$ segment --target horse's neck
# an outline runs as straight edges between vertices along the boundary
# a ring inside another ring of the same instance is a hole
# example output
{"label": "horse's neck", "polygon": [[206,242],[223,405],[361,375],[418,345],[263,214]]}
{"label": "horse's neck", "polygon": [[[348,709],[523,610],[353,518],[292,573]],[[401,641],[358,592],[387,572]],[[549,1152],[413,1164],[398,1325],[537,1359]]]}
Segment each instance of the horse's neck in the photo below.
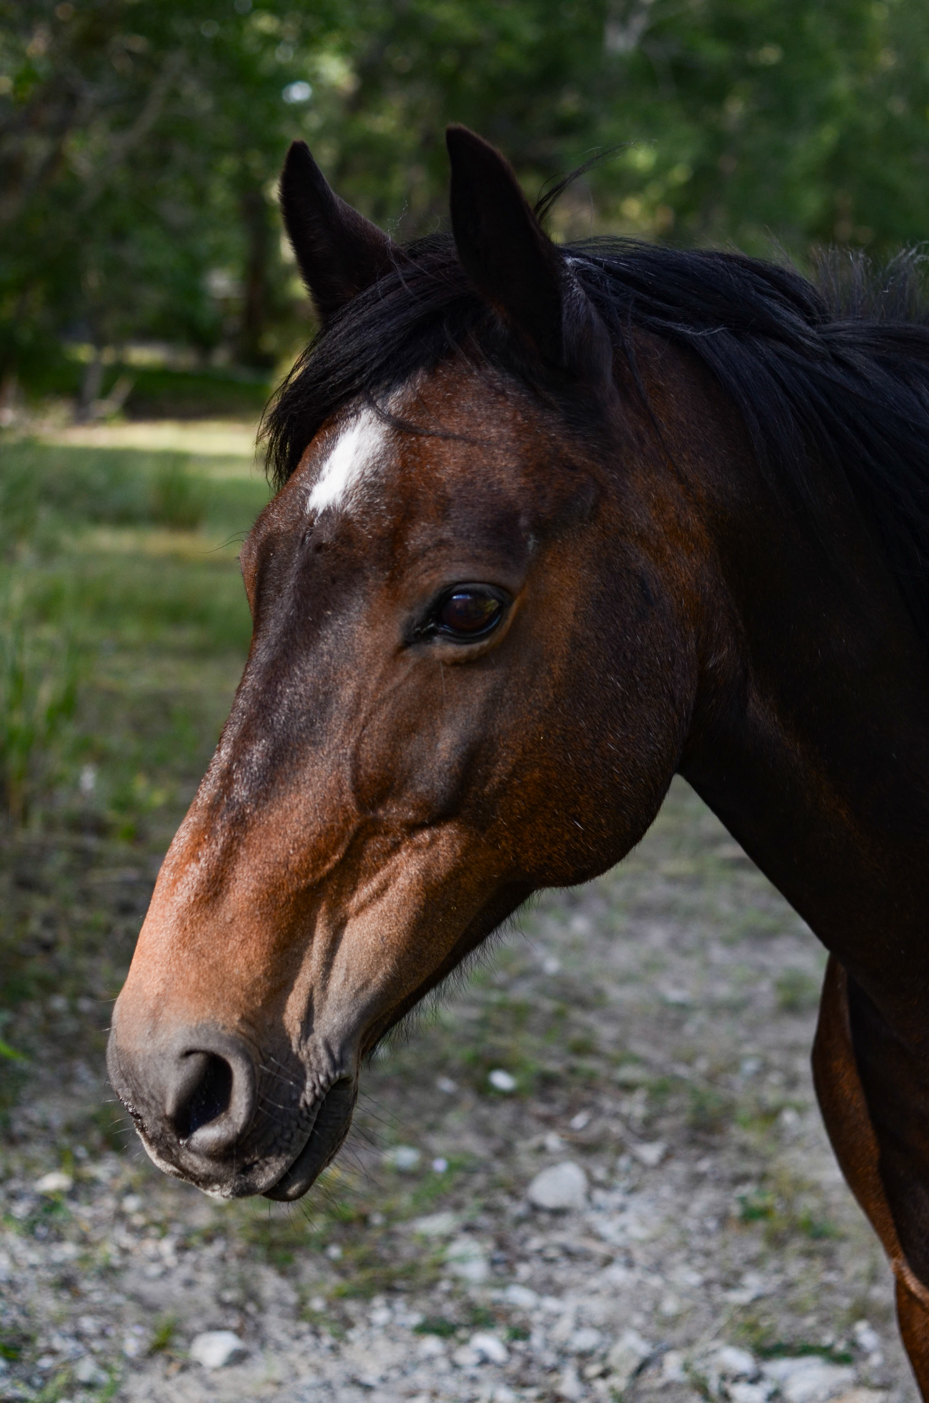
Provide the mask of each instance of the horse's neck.
{"label": "horse's neck", "polygon": [[898,989],[901,972],[929,987],[929,652],[917,637],[889,571],[855,514],[838,496],[830,549],[784,505],[748,517],[741,532],[728,522],[716,541],[725,597],[736,621],[727,629],[730,663],[723,681],[715,674],[703,689],[681,771],[836,956],[877,996],[888,980]]}

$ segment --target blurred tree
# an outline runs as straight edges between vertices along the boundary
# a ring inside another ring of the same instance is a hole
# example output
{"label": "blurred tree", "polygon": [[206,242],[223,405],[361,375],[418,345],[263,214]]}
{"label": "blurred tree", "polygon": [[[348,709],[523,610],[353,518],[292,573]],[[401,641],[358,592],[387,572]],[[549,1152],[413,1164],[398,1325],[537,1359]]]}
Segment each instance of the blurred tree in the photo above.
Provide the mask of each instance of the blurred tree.
{"label": "blurred tree", "polygon": [[[294,56],[324,22],[323,9],[282,21],[269,12],[251,13],[250,0],[207,0],[192,10],[186,0],[82,0],[54,5],[48,0],[6,1],[0,9],[0,365],[27,369],[66,333],[101,346],[141,337],[183,342],[205,352],[225,338],[247,364],[269,364],[276,355],[269,329],[290,304],[270,200],[285,141],[287,105],[281,94],[303,69]],[[238,310],[238,325],[225,325],[230,304]]]}
{"label": "blurred tree", "polygon": [[623,147],[570,196],[555,224],[575,234],[608,230],[694,241],[733,241],[754,249],[769,247],[771,234],[799,254],[814,240],[866,245],[879,252],[929,236],[929,7],[917,0],[648,0],[406,0],[400,5],[361,1],[339,36],[351,88],[337,110],[320,114],[319,130],[344,188],[382,220],[404,210],[406,225],[420,230],[439,214],[445,177],[441,132],[446,120],[465,121],[507,150],[529,187],[561,174],[599,148]]}
{"label": "blurred tree", "polygon": [[600,148],[620,147],[566,197],[552,219],[556,236],[612,231],[695,242],[731,242],[763,252],[774,236],[796,255],[817,240],[864,246],[880,254],[929,234],[929,9],[923,0],[618,0],[65,0],[0,0],[0,372],[30,374],[68,337],[110,347],[136,338],[181,343],[205,354],[225,345],[243,365],[268,365],[294,342],[296,279],[283,257],[273,200],[276,176],[288,139],[304,136],[341,192],[401,237],[423,232],[444,218],[446,175],[442,130],[448,120],[464,121],[502,146],[532,193]]}

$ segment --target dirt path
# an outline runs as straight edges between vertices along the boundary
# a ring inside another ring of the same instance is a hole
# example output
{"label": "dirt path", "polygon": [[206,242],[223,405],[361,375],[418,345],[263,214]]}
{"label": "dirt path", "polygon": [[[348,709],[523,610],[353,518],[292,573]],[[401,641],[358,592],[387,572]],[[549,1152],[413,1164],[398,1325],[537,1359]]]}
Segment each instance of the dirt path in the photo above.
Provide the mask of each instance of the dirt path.
{"label": "dirt path", "polygon": [[[157,1174],[132,1143],[118,1153],[97,1052],[68,1060],[68,1029],[99,1006],[65,998],[32,1010],[59,1051],[28,1073],[3,1152],[0,1399],[255,1400],[397,1403],[401,1400],[632,1399],[820,1403],[829,1396],[913,1401],[916,1394],[893,1330],[890,1277],[874,1240],[838,1175],[814,1106],[808,1063],[822,955],[811,936],[683,783],[678,783],[649,837],[622,867],[582,890],[544,896],[486,962],[424,1023],[370,1067],[352,1144],[322,1186],[296,1208],[252,1203],[221,1207]],[[136,925],[153,872],[101,870],[102,852],[59,881],[59,901],[97,901],[126,933]],[[207,1331],[232,1331],[243,1349],[214,1370],[191,1357],[191,1344]],[[571,1163],[551,1188],[575,1203],[561,1212],[533,1206],[526,1191],[542,1170]]]}

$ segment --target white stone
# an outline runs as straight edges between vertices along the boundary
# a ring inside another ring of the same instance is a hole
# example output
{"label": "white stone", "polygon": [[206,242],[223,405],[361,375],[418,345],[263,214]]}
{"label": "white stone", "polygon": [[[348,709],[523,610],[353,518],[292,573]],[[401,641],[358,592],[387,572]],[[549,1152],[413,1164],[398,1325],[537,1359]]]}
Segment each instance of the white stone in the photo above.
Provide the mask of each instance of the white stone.
{"label": "white stone", "polygon": [[480,1331],[475,1333],[470,1337],[469,1346],[479,1357],[487,1362],[500,1366],[506,1363],[508,1358],[508,1351],[502,1340],[496,1335],[490,1332]]}
{"label": "white stone", "polygon": [[531,1203],[537,1207],[553,1211],[578,1210],[586,1205],[588,1190],[588,1181],[584,1170],[574,1162],[568,1161],[541,1171],[528,1186],[527,1195]]}
{"label": "white stone", "polygon": [[563,1371],[558,1385],[557,1394],[559,1398],[567,1400],[567,1403],[576,1403],[584,1397],[586,1391],[574,1365],[568,1365]]}
{"label": "white stone", "polygon": [[641,1164],[648,1168],[654,1168],[658,1166],[665,1156],[667,1146],[663,1140],[653,1142],[642,1142],[631,1146],[632,1154]]}
{"label": "white stone", "polygon": [[410,1225],[415,1232],[426,1237],[434,1237],[451,1236],[456,1230],[458,1226],[458,1219],[452,1212],[444,1211],[412,1220]]}
{"label": "white stone", "polygon": [[400,1172],[407,1173],[413,1171],[418,1165],[421,1159],[421,1152],[416,1147],[400,1145],[387,1150],[382,1157],[385,1164]]}
{"label": "white stone", "polygon": [[852,1332],[855,1344],[869,1355],[881,1350],[881,1342],[879,1336],[867,1320],[858,1320],[853,1327]]}
{"label": "white stone", "polygon": [[191,1358],[208,1370],[213,1370],[228,1366],[246,1354],[246,1347],[237,1335],[230,1331],[206,1331],[195,1336],[191,1344],[189,1353]]}
{"label": "white stone", "polygon": [[477,1284],[483,1282],[489,1274],[489,1266],[482,1246],[475,1239],[463,1236],[453,1240],[445,1251],[445,1259],[450,1271],[461,1279]]}
{"label": "white stone", "polygon": [[65,1172],[56,1170],[47,1173],[34,1183],[34,1188],[38,1193],[45,1194],[67,1193],[73,1187],[73,1177]]}
{"label": "white stone", "polygon": [[419,1356],[425,1359],[436,1358],[446,1355],[446,1348],[442,1339],[436,1335],[426,1335],[421,1338],[418,1348]]}
{"label": "white stone", "polygon": [[507,1094],[514,1092],[517,1086],[517,1080],[510,1073],[503,1069],[498,1068],[491,1071],[488,1076],[489,1083],[497,1090]]}
{"label": "white stone", "polygon": [[747,1350],[733,1346],[725,1346],[716,1351],[713,1357],[713,1364],[716,1370],[722,1377],[735,1380],[753,1380],[758,1377],[759,1369],[754,1356]]}
{"label": "white stone", "polygon": [[510,1304],[520,1309],[531,1310],[539,1304],[539,1296],[534,1290],[518,1283],[511,1283],[503,1293],[503,1298]]}
{"label": "white stone", "polygon": [[607,1354],[607,1362],[613,1376],[612,1383],[617,1391],[622,1392],[628,1384],[643,1362],[652,1352],[652,1347],[635,1329],[626,1329]]}
{"label": "white stone", "polygon": [[763,1375],[777,1384],[786,1403],[824,1403],[852,1386],[855,1376],[853,1368],[831,1364],[816,1356],[797,1357],[772,1360],[762,1366]]}
{"label": "white stone", "polygon": [[766,1403],[776,1388],[772,1380],[762,1380],[758,1382],[735,1381],[727,1383],[726,1388],[730,1403]]}
{"label": "white stone", "polygon": [[724,1293],[724,1299],[736,1305],[745,1305],[770,1293],[770,1283],[766,1282],[757,1272],[748,1271],[743,1274],[739,1286]]}
{"label": "white stone", "polygon": [[651,1073],[641,1064],[632,1063],[620,1066],[614,1074],[614,1078],[620,1086],[639,1087],[651,1080]]}
{"label": "white stone", "polygon": [[74,1369],[74,1379],[83,1385],[99,1387],[105,1385],[108,1381],[108,1376],[94,1361],[90,1356],[84,1356],[77,1363]]}
{"label": "white stone", "polygon": [[662,1358],[661,1378],[663,1382],[672,1383],[682,1383],[687,1382],[687,1374],[685,1364],[685,1355],[683,1351],[677,1350],[668,1350]]}
{"label": "white stone", "polygon": [[592,1327],[579,1327],[573,1331],[567,1342],[569,1352],[580,1355],[587,1355],[592,1353],[600,1346],[602,1339],[601,1332]]}
{"label": "white stone", "polygon": [[860,1386],[856,1386],[843,1392],[834,1399],[832,1403],[887,1403],[891,1395],[883,1389],[877,1389]]}

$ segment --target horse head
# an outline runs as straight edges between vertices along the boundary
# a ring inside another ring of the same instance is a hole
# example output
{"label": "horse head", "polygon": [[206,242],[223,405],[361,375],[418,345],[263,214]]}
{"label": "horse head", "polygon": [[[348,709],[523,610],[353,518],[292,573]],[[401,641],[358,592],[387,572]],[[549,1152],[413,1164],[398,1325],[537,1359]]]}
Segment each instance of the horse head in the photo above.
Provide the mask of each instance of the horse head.
{"label": "horse head", "polygon": [[283,484],[248,536],[240,559],[254,625],[248,662],[211,766],[165,860],[114,1017],[109,1053],[111,1079],[160,1167],[220,1196],[300,1197],[337,1151],[348,1129],[364,1056],[537,888],[586,881],[624,856],[653,820],[680,757],[697,683],[696,552],[680,552],[687,507],[669,479],[666,453],[643,408],[618,385],[612,341],[563,252],[546,236],[502,156],[472,133],[450,129],[452,236],[400,248],[332,193],[304,145],[292,147],[281,182],[284,220],[323,327],[272,411],[270,432]]}

